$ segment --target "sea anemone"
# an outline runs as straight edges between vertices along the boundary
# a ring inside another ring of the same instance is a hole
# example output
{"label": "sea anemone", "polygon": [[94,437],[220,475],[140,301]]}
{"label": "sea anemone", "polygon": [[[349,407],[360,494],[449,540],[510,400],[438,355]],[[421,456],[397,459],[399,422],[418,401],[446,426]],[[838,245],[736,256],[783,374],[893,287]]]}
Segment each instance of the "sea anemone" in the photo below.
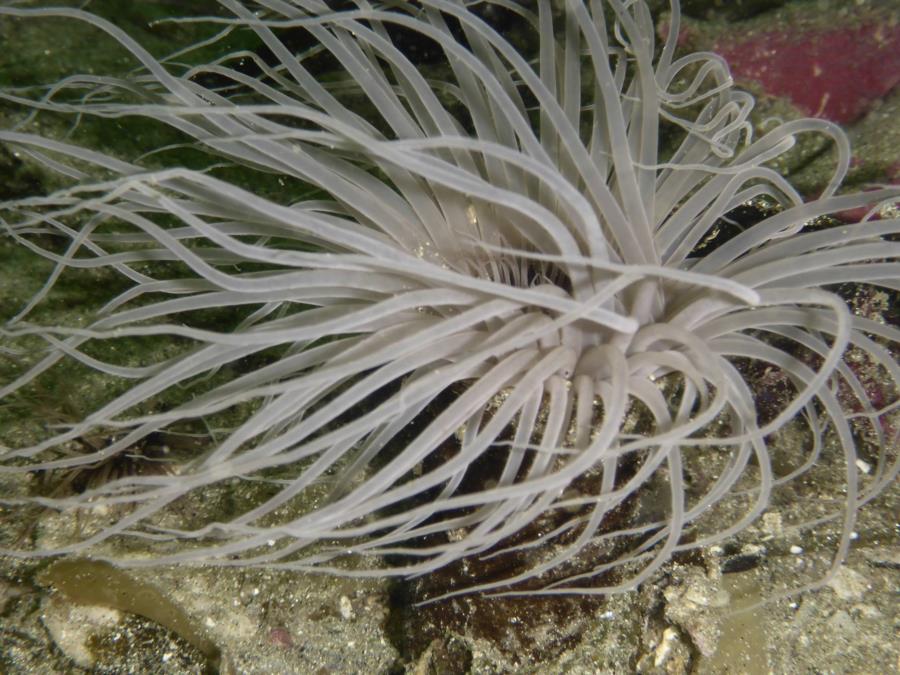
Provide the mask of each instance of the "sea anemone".
{"label": "sea anemone", "polygon": [[[67,496],[6,495],[5,506],[91,513],[66,542],[2,549],[11,556],[83,554],[131,565],[191,562],[326,571],[346,575],[421,575],[458,561],[515,554],[519,563],[499,579],[472,579],[465,590],[609,593],[635,588],[675,554],[725,541],[760,517],[776,493],[822,466],[843,465],[843,487],[811,526],[838,522],[835,568],[846,555],[858,510],[895,479],[899,467],[889,415],[896,407],[898,329],[851,311],[839,288],[898,290],[900,218],[884,217],[898,187],[839,194],[851,158],[845,133],[824,119],[787,120],[755,140],[749,117],[755,100],[734,88],[726,63],[714,53],[675,54],[680,16],[674,0],[659,44],[654,19],[643,0],[535,2],[535,12],[508,0],[326,3],[315,0],[220,0],[221,14],[165,22],[169,27],[216,26],[200,43],[161,58],[106,19],[71,8],[0,8],[1,16],[81,20],[119,43],[137,64],[127,76],[72,75],[44,88],[6,88],[0,97],[27,112],[0,140],[57,176],[54,192],[0,202],[5,234],[54,265],[47,283],[3,328],[4,356],[17,369],[0,393],[11,400],[60,369],[72,378],[99,372],[112,393],[80,419],[0,454],[3,473],[71,471],[129,452],[155,434],[203,434],[207,441],[167,457],[169,471],[120,475]],[[820,196],[807,202],[771,165],[807,133],[830,138],[835,168]],[[77,130],[94,119],[131,122],[172,129],[171,142],[140,157],[124,158],[77,144]],[[65,327],[33,319],[71,273],[122,276],[100,307]],[[33,132],[43,117],[72,117],[72,139]],[[254,45],[199,64],[194,61],[235,37]],[[861,361],[885,380],[877,402],[856,366]],[[836,225],[825,216],[860,208],[869,213],[857,223]],[[734,211],[749,204],[765,205],[753,222],[735,225]],[[788,430],[803,441],[801,453],[784,452],[777,439]],[[758,383],[761,371],[778,379],[777,407]],[[237,490],[222,509],[202,509],[201,501]],[[89,436],[105,442],[73,452],[72,442]],[[861,452],[869,459],[870,475],[857,475]],[[516,19],[507,32],[496,26],[505,15]]]}

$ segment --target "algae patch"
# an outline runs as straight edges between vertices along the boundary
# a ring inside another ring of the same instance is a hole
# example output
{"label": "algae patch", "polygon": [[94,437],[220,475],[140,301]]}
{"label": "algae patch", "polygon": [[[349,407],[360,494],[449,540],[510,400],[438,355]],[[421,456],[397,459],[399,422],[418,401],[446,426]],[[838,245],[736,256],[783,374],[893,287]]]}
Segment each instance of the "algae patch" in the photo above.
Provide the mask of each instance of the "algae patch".
{"label": "algae patch", "polygon": [[141,582],[122,570],[106,562],[86,559],[58,560],[41,573],[38,580],[45,585],[51,585],[69,601],[76,604],[100,606],[137,615],[156,623],[178,635],[195,648],[205,657],[211,670],[218,672],[222,661],[221,649],[182,610],[152,585]]}

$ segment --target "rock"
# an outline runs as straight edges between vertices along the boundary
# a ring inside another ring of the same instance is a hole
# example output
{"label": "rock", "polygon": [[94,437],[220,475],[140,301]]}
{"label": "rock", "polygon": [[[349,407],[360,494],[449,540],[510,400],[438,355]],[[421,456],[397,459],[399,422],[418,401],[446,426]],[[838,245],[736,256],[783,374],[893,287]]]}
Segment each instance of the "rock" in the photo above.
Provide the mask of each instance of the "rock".
{"label": "rock", "polygon": [[661,637],[652,652],[644,655],[637,664],[637,672],[643,675],[662,673],[669,675],[683,675],[690,672],[691,659],[689,646],[683,641],[677,630],[670,627],[664,630]]}
{"label": "rock", "polygon": [[866,16],[861,11],[859,20],[823,26],[799,21],[789,28],[776,25],[750,33],[743,39],[715,42],[712,49],[726,58],[736,79],[757,82],[768,95],[786,98],[805,115],[820,117],[842,124],[849,124],[863,117],[876,101],[880,100],[900,82],[900,24],[892,23],[884,16],[877,14]]}
{"label": "rock", "polygon": [[122,618],[122,613],[116,610],[97,606],[81,606],[72,604],[55,596],[47,598],[43,604],[42,621],[55,645],[78,666],[89,669],[96,666],[97,658],[90,645],[98,634],[106,634],[115,630]]}
{"label": "rock", "polygon": [[710,580],[700,571],[695,568],[679,570],[680,582],[664,590],[664,597],[666,602],[665,615],[668,620],[685,630],[700,653],[708,657],[715,653],[721,632],[721,609],[727,606],[729,601],[729,594],[720,587],[718,580]]}
{"label": "rock", "polygon": [[861,574],[843,565],[828,583],[828,585],[841,599],[855,601],[861,600],[863,596],[870,587],[869,581]]}
{"label": "rock", "polygon": [[852,633],[854,629],[854,623],[852,617],[846,612],[842,610],[838,610],[831,616],[826,624],[830,632],[841,635],[848,635]]}
{"label": "rock", "polygon": [[[819,117],[842,125],[851,137],[854,154],[846,184],[857,186],[900,180],[900,119],[897,115],[900,78],[900,10],[886,3],[850,3],[840,0],[819,0],[814,6],[807,3],[789,3],[783,7],[760,13],[745,21],[723,21],[720,13],[695,15],[712,20],[684,19],[679,42],[692,49],[707,49],[721,54],[728,62],[736,83],[757,96],[757,106],[752,118],[756,135],[776,124],[800,117]],[[788,177],[804,194],[815,195],[828,183],[835,164],[825,138],[815,134],[802,134],[796,147],[774,167]]]}

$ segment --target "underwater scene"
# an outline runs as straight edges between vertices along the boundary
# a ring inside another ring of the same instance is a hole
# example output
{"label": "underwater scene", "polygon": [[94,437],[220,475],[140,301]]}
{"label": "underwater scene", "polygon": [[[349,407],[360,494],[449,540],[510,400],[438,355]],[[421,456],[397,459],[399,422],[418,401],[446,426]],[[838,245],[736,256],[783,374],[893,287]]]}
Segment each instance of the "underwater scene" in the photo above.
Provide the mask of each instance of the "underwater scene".
{"label": "underwater scene", "polygon": [[0,673],[475,673],[879,673],[900,670],[896,593],[900,572],[900,4],[893,0],[139,0],[0,0]]}

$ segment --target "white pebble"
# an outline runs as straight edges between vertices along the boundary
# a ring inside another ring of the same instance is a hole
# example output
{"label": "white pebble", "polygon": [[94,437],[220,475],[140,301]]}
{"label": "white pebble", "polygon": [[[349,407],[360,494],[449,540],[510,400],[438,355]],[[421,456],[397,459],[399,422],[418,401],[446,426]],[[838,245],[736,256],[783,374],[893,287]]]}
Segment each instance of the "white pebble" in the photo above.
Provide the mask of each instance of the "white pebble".
{"label": "white pebble", "polygon": [[339,600],[339,611],[342,618],[346,620],[352,619],[354,615],[351,601],[346,595],[342,595]]}

